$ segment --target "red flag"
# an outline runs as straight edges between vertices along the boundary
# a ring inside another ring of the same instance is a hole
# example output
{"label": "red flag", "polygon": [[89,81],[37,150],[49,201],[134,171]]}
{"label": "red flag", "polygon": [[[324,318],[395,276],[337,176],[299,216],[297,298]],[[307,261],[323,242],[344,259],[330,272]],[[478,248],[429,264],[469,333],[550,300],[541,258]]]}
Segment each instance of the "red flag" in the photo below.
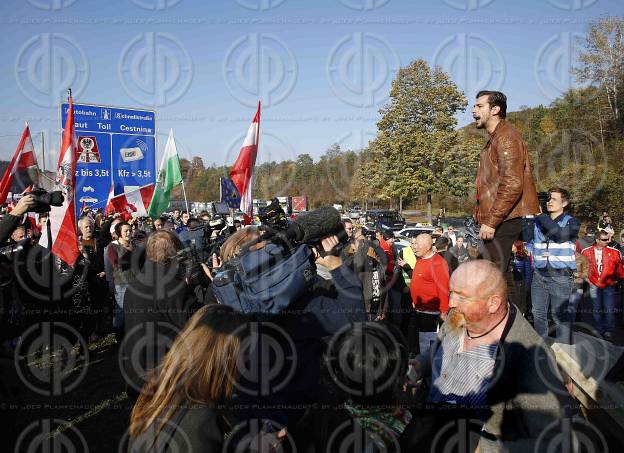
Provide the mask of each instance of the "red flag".
{"label": "red flag", "polygon": [[[51,206],[48,222],[50,222],[51,236],[51,250],[53,254],[68,264],[73,266],[79,254],[74,204],[76,158],[77,152],[74,131],[74,116],[72,96],[70,91],[69,100],[69,106],[57,166],[54,190],[58,190],[63,193],[64,199],[62,206]],[[39,243],[44,247],[49,247],[47,234],[43,234]]]}
{"label": "red flag", "polygon": [[248,131],[238,157],[231,169],[230,176],[241,196],[240,210],[249,218],[252,218],[252,192],[254,169],[258,148],[260,120],[260,101],[256,114]]}
{"label": "red flag", "polygon": [[107,211],[122,213],[127,217],[144,217],[148,215],[148,208],[152,198],[154,190],[154,185],[153,183],[131,191],[121,194],[110,199],[109,207],[107,207]]}
{"label": "red flag", "polygon": [[[5,203],[8,193],[11,189],[12,184],[15,177],[18,172],[27,171],[32,169],[37,170],[37,165],[32,140],[28,124],[26,123],[21,139],[10,163],[0,183],[0,203]],[[23,186],[32,184],[31,178],[26,173],[22,178]]]}
{"label": "red flag", "polygon": [[112,182],[111,184],[106,205],[104,210],[104,214],[107,215],[110,213],[114,212],[114,208],[111,203],[111,201],[114,196],[114,186]]}
{"label": "red flag", "polygon": [[248,215],[244,213],[243,214],[243,224],[246,225],[251,225],[253,222],[253,217]]}

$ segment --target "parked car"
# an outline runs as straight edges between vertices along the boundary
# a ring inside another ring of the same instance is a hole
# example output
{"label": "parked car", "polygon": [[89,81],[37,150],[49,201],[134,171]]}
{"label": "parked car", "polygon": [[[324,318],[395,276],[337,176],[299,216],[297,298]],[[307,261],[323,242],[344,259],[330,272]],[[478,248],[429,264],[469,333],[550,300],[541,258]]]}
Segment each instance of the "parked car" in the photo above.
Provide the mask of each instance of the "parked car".
{"label": "parked car", "polygon": [[348,211],[344,216],[345,217],[353,220],[357,220],[360,219],[360,215],[361,215],[359,211],[355,211],[351,210],[352,211]]}
{"label": "parked car", "polygon": [[375,229],[378,225],[384,228],[387,228],[393,231],[397,231],[403,229],[405,226],[405,221],[398,211],[392,210],[370,210],[366,212],[365,219],[365,225],[370,229]]}
{"label": "parked car", "polygon": [[453,226],[457,234],[465,234],[465,222],[468,217],[444,217],[442,222],[445,227],[445,231],[449,226]]}
{"label": "parked car", "polygon": [[420,234],[426,233],[429,234],[433,233],[435,227],[429,226],[416,226],[414,227],[408,227],[404,228],[397,232],[397,234],[411,239],[414,238]]}
{"label": "parked car", "polygon": [[426,233],[430,234],[434,231],[434,227],[430,226],[410,226],[403,229],[395,233],[395,240],[394,242],[399,252],[402,248],[411,246],[411,241],[420,234]]}

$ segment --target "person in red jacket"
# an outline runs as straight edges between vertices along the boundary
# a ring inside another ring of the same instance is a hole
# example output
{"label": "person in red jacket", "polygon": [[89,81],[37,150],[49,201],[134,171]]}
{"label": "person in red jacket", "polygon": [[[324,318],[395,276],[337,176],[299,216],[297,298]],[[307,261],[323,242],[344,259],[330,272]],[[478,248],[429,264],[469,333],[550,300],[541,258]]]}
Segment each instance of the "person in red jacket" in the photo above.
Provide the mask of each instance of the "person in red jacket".
{"label": "person in red jacket", "polygon": [[[440,318],[444,320],[448,311],[449,297],[449,274],[448,265],[445,259],[433,250],[433,240],[430,234],[421,234],[414,239],[411,246],[417,258],[410,285],[410,290],[414,311],[413,315],[418,334],[418,344],[420,351],[426,350],[434,340]],[[411,353],[413,346],[409,338],[413,336],[414,323],[411,323],[408,335],[408,345]]]}
{"label": "person in red jacket", "polygon": [[588,275],[590,297],[592,304],[592,310],[594,325],[606,340],[611,340],[612,332],[615,328],[615,293],[618,280],[624,276],[621,254],[617,249],[607,246],[609,239],[608,232],[601,230],[597,235],[595,244],[582,250],[581,254],[587,259],[589,268]]}
{"label": "person in red jacket", "polygon": [[391,280],[394,272],[394,263],[395,259],[394,252],[392,248],[392,243],[394,239],[394,232],[387,230],[376,229],[376,238],[379,242],[380,246],[384,251],[387,257],[386,273],[389,281]]}

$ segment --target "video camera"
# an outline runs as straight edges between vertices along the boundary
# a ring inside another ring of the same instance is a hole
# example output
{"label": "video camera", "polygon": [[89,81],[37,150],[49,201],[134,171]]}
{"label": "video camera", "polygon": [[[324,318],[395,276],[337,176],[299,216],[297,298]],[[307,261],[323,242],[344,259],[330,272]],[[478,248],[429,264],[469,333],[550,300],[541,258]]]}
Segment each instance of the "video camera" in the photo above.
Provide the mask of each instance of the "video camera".
{"label": "video camera", "polygon": [[203,222],[199,222],[194,226],[185,231],[181,232],[179,236],[183,243],[185,248],[177,253],[180,276],[186,279],[190,285],[199,285],[203,288],[210,286],[210,282],[204,272],[202,267],[202,263],[206,263],[209,268],[212,268],[212,262],[211,258],[214,253],[219,253],[219,249],[231,232],[227,227],[227,222],[221,215],[215,213],[216,218]]}
{"label": "video camera", "polygon": [[0,258],[11,261],[15,255],[20,252],[24,250],[30,243],[30,238],[26,238],[17,243],[13,244],[0,248]]}
{"label": "video camera", "polygon": [[289,225],[288,218],[286,215],[277,198],[273,198],[270,204],[260,209],[258,215],[260,222],[272,229],[280,231],[287,229]]}
{"label": "video camera", "polygon": [[548,212],[547,203],[551,200],[551,196],[550,192],[538,192],[537,194],[538,200],[543,214]]}
{"label": "video camera", "polygon": [[211,284],[203,270],[202,265],[203,260],[200,251],[193,246],[178,251],[176,256],[178,265],[178,275],[182,278],[186,280],[189,285],[197,286],[198,285],[205,289]]}
{"label": "video camera", "polygon": [[214,218],[206,222],[202,222],[199,226],[192,228],[180,235],[184,237],[184,241],[187,246],[191,246],[199,251],[201,256],[211,265],[209,258],[213,253],[218,253],[220,246],[229,236],[231,232],[224,217]]}
{"label": "video camera", "polygon": [[[219,303],[228,305],[241,312],[268,315],[278,314],[304,295],[316,280],[316,269],[311,249],[313,247],[322,252],[320,243],[323,238],[334,235],[343,239],[347,237],[342,224],[339,212],[332,207],[324,207],[300,217],[284,230],[267,229],[261,237],[245,245],[240,254],[223,265],[215,275],[212,285],[212,289]],[[267,241],[266,245],[254,251],[253,245]]]}
{"label": "video camera", "polygon": [[467,244],[479,249],[483,246],[483,242],[480,238],[480,226],[472,217],[468,217],[464,222],[465,230],[464,234]]}
{"label": "video camera", "polygon": [[64,199],[63,193],[60,191],[56,191],[48,192],[41,188],[37,188],[24,195],[29,195],[33,196],[35,203],[30,209],[31,212],[42,213],[50,211],[50,206],[62,206]]}

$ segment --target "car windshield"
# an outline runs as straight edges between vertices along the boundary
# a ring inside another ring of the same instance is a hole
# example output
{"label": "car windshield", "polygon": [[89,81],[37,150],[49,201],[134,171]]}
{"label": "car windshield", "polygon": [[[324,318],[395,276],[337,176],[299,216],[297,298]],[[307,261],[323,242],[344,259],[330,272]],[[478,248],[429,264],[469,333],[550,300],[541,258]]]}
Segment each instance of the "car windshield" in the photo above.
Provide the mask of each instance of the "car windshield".
{"label": "car windshield", "polygon": [[426,233],[431,234],[432,231],[431,230],[423,229],[411,229],[406,231],[405,230],[404,235],[412,238],[413,238],[423,233]]}
{"label": "car windshield", "polygon": [[398,213],[383,213],[378,216],[380,221],[389,222],[398,222],[403,220]]}

